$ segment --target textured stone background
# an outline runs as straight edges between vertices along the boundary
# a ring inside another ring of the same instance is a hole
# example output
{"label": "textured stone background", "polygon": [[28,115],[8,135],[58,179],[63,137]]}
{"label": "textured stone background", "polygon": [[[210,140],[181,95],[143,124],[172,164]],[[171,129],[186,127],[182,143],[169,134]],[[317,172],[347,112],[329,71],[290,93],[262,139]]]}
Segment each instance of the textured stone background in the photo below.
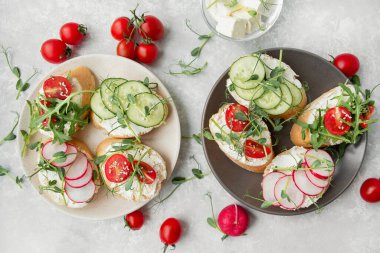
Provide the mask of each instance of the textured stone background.
{"label": "textured stone background", "polygon": [[[123,228],[122,218],[97,222],[80,220],[64,215],[43,201],[27,182],[21,191],[8,178],[0,178],[0,252],[160,252],[162,245],[159,240],[158,231],[161,222],[168,216],[176,216],[184,221],[184,235],[174,252],[380,252],[380,204],[369,205],[363,202],[358,193],[361,184],[366,177],[380,176],[379,140],[380,127],[377,123],[370,134],[368,152],[361,171],[351,187],[337,200],[324,209],[320,214],[312,213],[294,217],[281,217],[252,212],[252,224],[247,232],[247,236],[220,241],[220,235],[206,224],[206,219],[210,214],[209,205],[204,195],[208,191],[213,192],[215,208],[219,209],[234,201],[222,188],[212,175],[201,181],[191,182],[184,186],[156,212],[148,212],[146,224],[140,231],[131,232]],[[198,30],[208,32],[201,16],[199,1],[171,0],[140,0],[141,10],[149,10],[165,22],[168,32],[164,41],[159,43],[161,55],[158,61],[150,68],[166,85],[171,92],[180,114],[183,134],[198,132],[204,103],[211,86],[234,59],[243,54],[262,48],[285,46],[305,49],[325,57],[347,51],[355,53],[360,59],[362,64],[360,72],[364,86],[370,87],[379,82],[378,66],[380,50],[380,2],[371,0],[349,0],[345,1],[331,0],[285,0],[283,11],[276,25],[265,35],[254,42],[234,43],[215,38],[206,46],[202,58],[210,63],[205,73],[192,77],[173,77],[167,74],[168,66],[177,59],[187,56],[190,50],[198,44],[197,38],[186,29],[184,19],[189,18]],[[67,1],[52,0],[48,1],[38,0],[0,0],[0,43],[12,48],[15,63],[21,67],[25,76],[30,74],[34,65],[43,73],[54,67],[43,60],[39,52],[40,45],[46,39],[58,36],[59,27],[66,21],[77,21],[88,25],[90,36],[76,53],[80,55],[95,53],[114,54],[116,43],[109,34],[109,27],[115,17],[128,14],[128,10],[135,6],[136,1],[95,0]],[[2,60],[0,66],[0,112],[1,117],[0,137],[8,132],[13,116],[9,110],[20,110],[24,103],[25,96],[15,102],[14,80]],[[204,170],[208,170],[201,147],[194,142],[183,141],[175,175],[189,175],[192,164],[188,159],[191,154],[195,154],[202,164]],[[17,174],[22,174],[15,141],[0,146],[0,164],[10,168]],[[379,102],[379,91],[374,97]]]}

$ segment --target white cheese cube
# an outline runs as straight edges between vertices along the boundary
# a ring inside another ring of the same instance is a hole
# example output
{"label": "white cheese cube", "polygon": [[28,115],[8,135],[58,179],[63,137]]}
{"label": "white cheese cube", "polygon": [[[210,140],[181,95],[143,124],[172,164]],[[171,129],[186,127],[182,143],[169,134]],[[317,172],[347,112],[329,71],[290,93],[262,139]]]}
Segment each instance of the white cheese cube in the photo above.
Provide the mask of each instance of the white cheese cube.
{"label": "white cheese cube", "polygon": [[247,20],[234,17],[224,17],[218,19],[218,24],[217,22],[216,30],[220,33],[226,36],[234,38],[240,38],[244,37],[246,33],[247,21]]}

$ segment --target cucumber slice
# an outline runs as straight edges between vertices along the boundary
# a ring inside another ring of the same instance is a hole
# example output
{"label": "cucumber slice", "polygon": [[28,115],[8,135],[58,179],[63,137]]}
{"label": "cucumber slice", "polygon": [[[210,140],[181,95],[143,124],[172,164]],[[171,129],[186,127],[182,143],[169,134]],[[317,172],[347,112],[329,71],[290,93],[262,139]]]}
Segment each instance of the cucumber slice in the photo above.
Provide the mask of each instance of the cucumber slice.
{"label": "cucumber slice", "polygon": [[117,87],[115,91],[123,109],[127,110],[129,103],[128,95],[134,96],[140,93],[151,93],[151,90],[145,85],[140,81],[128,81],[124,83]]}
{"label": "cucumber slice", "polygon": [[[265,75],[265,70],[264,66],[261,61],[257,56],[253,55],[248,55],[240,58],[232,64],[230,68],[229,75],[233,83],[240,88],[245,89],[250,89],[255,88],[258,84],[260,82],[264,79]],[[253,75],[257,75],[255,80],[249,80]]]}
{"label": "cucumber slice", "polygon": [[238,96],[245,100],[249,101],[254,100],[258,98],[263,95],[264,91],[264,88],[261,86],[251,89],[242,89],[236,86],[235,87],[235,91]]}
{"label": "cucumber slice", "polygon": [[302,92],[301,89],[300,89],[292,83],[286,80],[285,81],[285,82],[291,93],[292,97],[292,106],[296,106],[299,105],[303,98]]}
{"label": "cucumber slice", "polygon": [[265,109],[266,112],[272,115],[279,115],[283,113],[284,113],[291,108],[292,104],[292,94],[290,90],[286,84],[281,84],[280,87],[282,94],[282,99],[279,105],[278,104],[275,108],[269,109]]}
{"label": "cucumber slice", "polygon": [[273,90],[266,90],[262,96],[258,98],[254,101],[256,105],[264,109],[270,109],[274,108],[281,103],[282,93],[280,88],[276,88]]}
{"label": "cucumber slice", "polygon": [[114,114],[106,108],[101,98],[99,88],[93,95],[91,98],[90,107],[91,105],[91,110],[100,118],[104,120],[113,118],[114,116],[115,118],[115,114]]}
{"label": "cucumber slice", "polygon": [[127,113],[127,117],[128,117],[130,121],[137,125],[147,128],[153,127],[159,125],[165,118],[165,107],[163,103],[160,98],[156,95],[152,93],[142,93],[135,95],[135,99],[134,103],[130,103],[128,107]]}
{"label": "cucumber slice", "polygon": [[114,97],[115,89],[120,85],[126,82],[127,82],[127,80],[122,78],[108,78],[103,81],[100,86],[100,94],[103,102],[106,108],[110,111],[114,113],[116,113],[120,111],[120,107],[118,106],[117,101],[114,101]]}

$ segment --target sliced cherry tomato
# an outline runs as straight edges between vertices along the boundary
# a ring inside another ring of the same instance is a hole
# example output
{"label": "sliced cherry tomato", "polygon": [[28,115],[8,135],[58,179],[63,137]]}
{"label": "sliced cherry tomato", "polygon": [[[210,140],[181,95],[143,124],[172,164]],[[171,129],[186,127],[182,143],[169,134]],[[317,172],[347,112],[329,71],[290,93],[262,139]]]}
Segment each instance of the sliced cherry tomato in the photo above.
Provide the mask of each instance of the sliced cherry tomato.
{"label": "sliced cherry tomato", "polygon": [[176,244],[179,240],[181,236],[182,232],[182,227],[180,221],[175,218],[167,218],[162,224],[160,228],[160,237],[161,241],[165,244],[164,252],[165,252],[168,246]]}
{"label": "sliced cherry tomato", "polygon": [[118,17],[113,23],[111,27],[111,35],[117,40],[129,39],[133,38],[135,30],[133,25],[127,17]]}
{"label": "sliced cherry tomato", "polygon": [[67,44],[73,45],[77,45],[81,43],[85,37],[87,33],[87,28],[85,25],[76,23],[74,22],[70,22],[65,24],[60,28],[60,36],[63,42]]}
{"label": "sliced cherry tomato", "polygon": [[110,182],[119,183],[123,182],[124,181],[129,177],[132,170],[133,170],[131,164],[125,156],[121,154],[115,154],[108,158],[105,164],[105,173],[106,177]]}
{"label": "sliced cherry tomato", "polygon": [[62,41],[58,39],[52,39],[45,41],[42,45],[40,50],[41,54],[45,60],[51,63],[57,64],[62,62],[66,60],[71,56],[72,50]]}
{"label": "sliced cherry tomato", "polygon": [[129,41],[125,39],[124,39],[120,41],[117,47],[117,55],[128,58],[134,60],[136,59],[136,49],[135,45],[133,41]]}
{"label": "sliced cherry tomato", "polygon": [[139,175],[138,177],[140,182],[147,184],[152,184],[155,180],[157,176],[157,175],[155,171],[150,165],[142,161],[134,161],[134,166],[137,166],[137,163],[141,171],[142,175]]}
{"label": "sliced cherry tomato", "polygon": [[162,39],[164,37],[165,31],[164,27],[161,21],[156,17],[151,15],[148,15],[143,17],[144,22],[141,24],[138,30],[139,33],[143,38],[148,39],[155,41]]}
{"label": "sliced cherry tomato", "polygon": [[[271,153],[271,149],[270,148],[252,140],[247,139],[245,142],[245,154],[247,157],[254,158],[263,158]],[[264,150],[265,147],[265,152]]]}
{"label": "sliced cherry tomato", "polygon": [[49,107],[53,104],[51,102],[44,100],[40,100],[40,102],[41,104],[47,106],[45,107]]}
{"label": "sliced cherry tomato", "polygon": [[152,63],[157,59],[158,55],[158,49],[156,45],[152,43],[142,43],[137,47],[136,54],[137,52],[137,57],[139,61],[146,64],[150,64]]}
{"label": "sliced cherry tomato", "polygon": [[72,87],[70,82],[67,78],[60,76],[53,76],[44,81],[43,87],[44,93],[47,98],[56,98],[62,100],[66,99],[71,93],[72,91]]}
{"label": "sliced cherry tomato", "polygon": [[352,119],[350,111],[347,108],[343,107],[334,107],[327,110],[324,116],[324,125],[329,132],[334,135],[341,136],[348,132],[351,126],[344,122],[344,121],[348,122],[352,122]]}
{"label": "sliced cherry tomato", "polygon": [[[372,116],[374,112],[375,108],[373,105],[369,105],[368,108],[368,112],[365,113],[360,115],[360,120],[365,121],[365,122],[371,119]],[[360,123],[360,126],[363,128],[367,128],[369,124],[361,122],[363,123]]]}
{"label": "sliced cherry tomato", "polygon": [[125,218],[125,225],[129,227],[130,229],[135,230],[139,230],[143,225],[144,221],[144,217],[143,213],[139,210],[137,210],[133,212],[126,215]]}
{"label": "sliced cherry tomato", "polygon": [[249,120],[240,120],[236,118],[236,113],[239,112],[243,113],[248,119],[248,108],[242,105],[236,104],[231,104],[227,109],[225,115],[225,120],[227,125],[232,131],[236,132],[240,132],[244,131],[249,123]]}
{"label": "sliced cherry tomato", "polygon": [[379,202],[380,200],[380,179],[376,178],[370,178],[366,180],[365,180],[362,185],[360,189],[361,198],[367,202],[372,203]]}
{"label": "sliced cherry tomato", "polygon": [[[46,127],[49,125],[49,118],[47,118],[43,120],[42,123],[43,126]],[[53,116],[51,119],[52,124],[55,124],[57,121],[57,119]]]}
{"label": "sliced cherry tomato", "polygon": [[348,77],[351,77],[355,75],[359,69],[360,68],[360,64],[359,59],[354,55],[349,53],[345,53],[339,55],[334,58],[333,63],[336,67]]}

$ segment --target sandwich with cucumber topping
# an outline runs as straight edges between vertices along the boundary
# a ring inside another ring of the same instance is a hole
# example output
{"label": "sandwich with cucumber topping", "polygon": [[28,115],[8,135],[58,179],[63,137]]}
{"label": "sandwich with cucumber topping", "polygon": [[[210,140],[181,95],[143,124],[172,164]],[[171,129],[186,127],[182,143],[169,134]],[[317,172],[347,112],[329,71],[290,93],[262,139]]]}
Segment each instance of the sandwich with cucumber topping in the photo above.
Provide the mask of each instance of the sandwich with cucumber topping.
{"label": "sandwich with cucumber topping", "polygon": [[133,80],[127,80],[123,78],[109,78],[104,80],[91,98],[91,119],[95,126],[106,131],[109,136],[120,138],[136,138],[149,132],[158,127],[164,123],[168,114],[168,107],[167,105],[168,99],[162,97],[156,92],[157,84],[149,82],[147,78],[143,81]]}
{"label": "sandwich with cucumber topping", "polygon": [[278,118],[287,119],[292,117],[301,111],[305,107],[307,100],[305,90],[301,82],[297,79],[298,75],[291,69],[291,67],[282,61],[282,51],[281,49],[279,59],[274,58],[266,54],[256,53],[244,56],[237,60],[231,65],[227,82],[227,89],[234,99],[239,103],[247,107],[254,106],[259,107],[267,113],[273,118]]}
{"label": "sandwich with cucumber topping", "polygon": [[209,125],[210,131],[219,147],[225,154],[228,158],[241,167],[250,171],[255,172],[262,173],[274,156],[272,148],[271,135],[265,122],[259,117],[250,112],[247,107],[238,104],[228,103],[222,106],[217,113],[212,116],[209,121]]}

